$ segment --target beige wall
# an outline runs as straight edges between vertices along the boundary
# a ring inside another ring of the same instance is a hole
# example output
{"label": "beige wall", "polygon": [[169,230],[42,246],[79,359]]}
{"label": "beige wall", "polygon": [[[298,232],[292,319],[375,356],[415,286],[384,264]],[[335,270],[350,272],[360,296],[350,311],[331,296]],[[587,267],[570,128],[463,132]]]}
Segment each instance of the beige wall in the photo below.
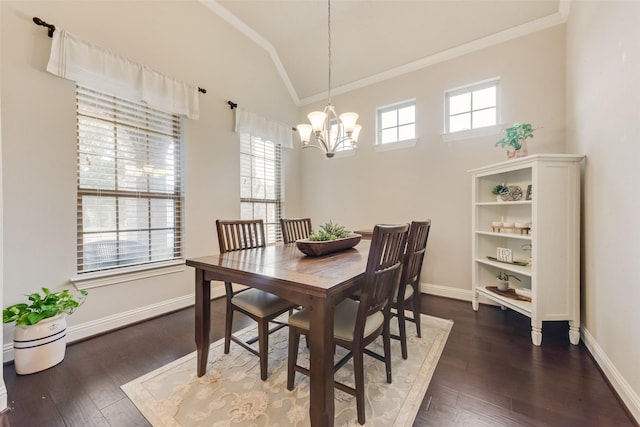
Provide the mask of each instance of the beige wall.
{"label": "beige wall", "polygon": [[[471,178],[466,170],[506,160],[505,150],[493,147],[501,135],[495,135],[446,143],[442,141],[444,92],[449,89],[499,76],[501,80],[503,113],[501,123],[530,122],[539,129],[530,147],[530,153],[564,153],[564,25],[508,42],[331,99],[338,112],[357,111],[363,128],[356,155],[326,161],[318,150],[308,149],[302,152],[303,205],[317,224],[331,219],[352,228],[371,228],[376,223],[408,222],[413,219],[432,218],[432,225],[422,281],[435,287],[434,291],[450,296],[471,298]],[[374,152],[376,107],[416,98],[417,133],[418,139],[416,147],[382,152]],[[307,112],[322,105],[304,107],[301,121]]]}
{"label": "beige wall", "polygon": [[[45,29],[34,24],[31,17],[37,16],[80,37],[167,74],[207,89],[207,94],[200,94],[200,120],[185,120],[185,147],[186,256],[191,257],[218,252],[214,221],[218,217],[239,217],[239,138],[232,131],[234,114],[225,102],[230,99],[247,108],[282,122],[295,124],[298,112],[268,55],[197,1],[155,2],[131,1],[54,1],[34,2],[2,0],[1,84],[4,199],[4,304],[22,301],[25,295],[45,286],[55,289],[66,284],[75,273],[76,217],[76,178],[75,84],[45,72],[51,41]],[[99,323],[125,312],[135,319],[137,312],[193,293],[193,269],[187,268],[182,272],[92,289],[85,305],[68,320],[70,325]],[[288,201],[293,212],[298,210],[298,150],[285,153]],[[5,329],[5,340],[11,341],[11,329]]]}
{"label": "beige wall", "polygon": [[636,418],[640,420],[640,309],[640,281],[636,263],[640,260],[640,245],[635,224],[639,217],[640,203],[638,160],[640,156],[640,132],[637,125],[640,118],[640,33],[637,26],[640,21],[640,2],[609,1],[605,2],[573,2],[567,28],[567,140],[570,151],[586,154],[587,158],[584,174],[582,266],[582,315],[587,344],[602,368]]}

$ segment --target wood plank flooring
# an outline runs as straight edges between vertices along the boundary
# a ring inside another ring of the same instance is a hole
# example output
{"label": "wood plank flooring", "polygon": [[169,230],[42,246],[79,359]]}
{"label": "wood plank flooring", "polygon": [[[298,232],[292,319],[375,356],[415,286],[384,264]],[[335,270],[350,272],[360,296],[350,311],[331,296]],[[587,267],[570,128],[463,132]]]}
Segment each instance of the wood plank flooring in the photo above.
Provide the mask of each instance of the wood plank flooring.
{"label": "wood plank flooring", "polygon": [[[566,322],[544,323],[542,347],[530,345],[529,319],[514,312],[482,305],[477,313],[472,310],[471,303],[424,295],[423,311],[434,316],[453,319],[455,323],[415,422],[417,426],[637,426],[621,404],[583,345],[573,347],[568,340]],[[150,426],[120,389],[121,385],[195,350],[193,325],[194,309],[189,308],[68,346],[65,360],[57,366],[37,374],[17,376],[12,363],[3,366],[10,410],[0,418],[5,427],[8,419],[10,427],[79,427],[100,426],[127,427]],[[224,299],[212,301],[212,320],[224,319]],[[222,337],[223,325],[218,322],[212,327],[212,342]],[[241,328],[250,324],[239,316],[234,327]],[[409,334],[416,334],[413,325],[408,325]]]}

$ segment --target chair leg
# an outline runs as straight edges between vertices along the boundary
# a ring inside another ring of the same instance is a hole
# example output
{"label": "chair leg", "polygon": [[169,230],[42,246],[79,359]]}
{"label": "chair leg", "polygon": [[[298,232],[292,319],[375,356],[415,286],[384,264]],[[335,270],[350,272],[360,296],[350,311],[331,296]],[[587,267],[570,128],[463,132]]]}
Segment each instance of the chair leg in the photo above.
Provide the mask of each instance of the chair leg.
{"label": "chair leg", "polygon": [[258,330],[259,356],[260,372],[261,380],[266,381],[268,374],[268,362],[269,340],[269,322],[264,319],[258,320]]}
{"label": "chair leg", "polygon": [[383,327],[383,338],[384,356],[386,373],[387,379],[387,383],[392,383],[392,376],[391,353],[391,345],[390,322],[391,317],[389,313]]}
{"label": "chair leg", "polygon": [[294,387],[293,388],[295,377],[295,366],[297,363],[299,340],[300,335],[295,327],[289,325],[289,337],[288,358],[287,381],[287,390],[291,391]]}
{"label": "chair leg", "polygon": [[230,345],[232,329],[233,317],[233,312],[234,312],[231,302],[227,301],[226,309],[225,332],[224,350],[224,354],[228,354],[230,350]]}
{"label": "chair leg", "polygon": [[398,301],[396,309],[396,315],[398,322],[399,334],[400,338],[402,358],[406,360],[408,357],[407,344],[406,321],[404,313],[405,308],[404,306],[404,302]]}
{"label": "chair leg", "polygon": [[421,296],[419,286],[415,286],[414,289],[413,301],[412,302],[413,312],[416,328],[417,336],[421,339],[421,323],[420,319],[421,313]]}
{"label": "chair leg", "polygon": [[364,352],[360,350],[354,350],[353,353],[354,378],[357,410],[357,417],[359,424],[364,425],[365,423],[365,400],[364,377],[364,371],[363,362]]}

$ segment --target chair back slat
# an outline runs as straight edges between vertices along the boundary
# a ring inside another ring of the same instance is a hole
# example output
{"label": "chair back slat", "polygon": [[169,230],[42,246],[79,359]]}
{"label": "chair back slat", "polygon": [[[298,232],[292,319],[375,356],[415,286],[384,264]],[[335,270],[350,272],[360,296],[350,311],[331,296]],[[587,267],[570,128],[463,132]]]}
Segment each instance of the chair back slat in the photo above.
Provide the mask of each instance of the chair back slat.
{"label": "chair back slat", "polygon": [[299,239],[303,239],[308,238],[312,231],[311,220],[310,218],[281,218],[280,221],[282,233],[283,241],[285,244],[294,242]]}
{"label": "chair back slat", "polygon": [[[359,311],[356,323],[356,331],[363,330],[368,316],[389,306],[389,301],[393,298],[393,293],[397,288],[399,282],[404,250],[406,243],[409,224],[402,225],[376,225],[373,232],[368,260],[361,292]],[[357,332],[354,336],[362,335]]]}
{"label": "chair back slat", "polygon": [[266,246],[264,227],[264,220],[216,220],[216,225],[218,237],[220,252],[221,253],[247,249],[257,248]]}
{"label": "chair back slat", "polygon": [[413,221],[410,226],[407,242],[406,250],[404,256],[402,276],[400,285],[399,294],[404,295],[404,288],[409,284],[419,281],[425,254],[431,223],[430,219],[425,221]]}

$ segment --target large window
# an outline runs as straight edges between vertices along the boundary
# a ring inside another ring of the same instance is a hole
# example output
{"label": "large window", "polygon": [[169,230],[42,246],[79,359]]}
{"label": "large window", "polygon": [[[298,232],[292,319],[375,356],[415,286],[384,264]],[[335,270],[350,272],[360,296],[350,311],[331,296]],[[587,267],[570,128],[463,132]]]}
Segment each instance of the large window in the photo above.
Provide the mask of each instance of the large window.
{"label": "large window", "polygon": [[450,133],[497,125],[498,116],[498,91],[499,79],[491,80],[452,90],[445,92],[445,132]]}
{"label": "large window", "polygon": [[83,273],[174,260],[182,257],[182,219],[183,195],[181,137],[181,121],[179,116],[141,104],[125,100],[77,85],[77,233],[77,271]]}
{"label": "large window", "polygon": [[241,210],[241,219],[262,219],[265,224],[266,243],[273,243],[281,239],[281,233],[279,221],[282,213],[281,154],[281,148],[279,144],[253,137],[247,134],[241,134],[240,156]]}
{"label": "large window", "polygon": [[416,103],[414,100],[404,102],[383,107],[377,108],[377,144],[381,145],[416,139],[416,113],[415,109]]}

